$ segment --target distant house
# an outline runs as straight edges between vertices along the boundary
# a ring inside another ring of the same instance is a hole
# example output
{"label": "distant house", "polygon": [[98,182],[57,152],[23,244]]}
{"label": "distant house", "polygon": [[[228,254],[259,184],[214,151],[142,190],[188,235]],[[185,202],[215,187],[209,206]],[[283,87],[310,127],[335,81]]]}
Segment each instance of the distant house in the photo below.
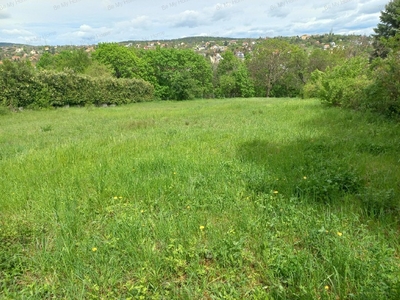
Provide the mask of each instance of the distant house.
{"label": "distant house", "polygon": [[245,56],[243,52],[239,51],[236,53],[236,55],[239,59],[244,60],[245,58]]}
{"label": "distant house", "polygon": [[219,60],[223,60],[223,58],[218,52],[216,55],[212,56],[210,56],[210,60],[212,64],[217,64],[221,61]]}
{"label": "distant house", "polygon": [[301,39],[304,40],[308,40],[311,36],[307,34],[305,34],[301,36]]}
{"label": "distant house", "polygon": [[39,60],[39,56],[37,54],[33,56],[32,56],[29,58],[31,62],[37,62]]}

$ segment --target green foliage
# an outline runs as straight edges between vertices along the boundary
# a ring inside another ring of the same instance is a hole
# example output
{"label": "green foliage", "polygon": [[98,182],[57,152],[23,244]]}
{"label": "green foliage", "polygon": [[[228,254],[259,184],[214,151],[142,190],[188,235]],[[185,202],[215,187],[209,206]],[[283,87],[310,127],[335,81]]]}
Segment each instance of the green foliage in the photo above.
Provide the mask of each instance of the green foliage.
{"label": "green foliage", "polygon": [[313,73],[311,81],[304,91],[305,95],[309,96],[313,96],[317,95],[322,101],[324,103],[335,106],[339,106],[358,109],[363,106],[365,96],[364,93],[365,88],[371,83],[368,70],[368,59],[360,57],[356,57],[347,60],[344,64],[329,68],[324,72],[316,71]]}
{"label": "green foliage", "polygon": [[36,101],[36,98],[41,98],[42,90],[46,87],[37,79],[33,68],[29,62],[12,62],[6,60],[0,67],[0,102],[4,106],[12,108],[23,107],[28,107]]}
{"label": "green foliage", "polygon": [[123,104],[144,101],[151,101],[154,93],[154,88],[148,83],[140,79],[118,79],[107,77],[92,77],[78,74],[71,70],[66,70],[63,72],[45,71],[35,72],[33,68],[27,63],[14,63],[6,60],[0,68],[0,103],[4,106],[14,108],[20,107],[35,108],[44,108],[58,106],[71,105],[104,104]]}
{"label": "green foliage", "polygon": [[88,54],[82,49],[77,49],[75,50],[69,50],[71,51],[66,50],[62,51],[56,55],[52,55],[47,52],[43,54],[37,64],[37,68],[43,69],[59,71],[64,71],[65,69],[69,69],[75,71],[73,72],[82,73],[90,66],[91,62]]}
{"label": "green foliage", "polygon": [[165,100],[169,99],[182,100],[197,98],[203,98],[211,94],[211,90],[212,72],[210,64],[206,60],[206,59],[193,51],[189,49],[174,49],[158,48],[154,50],[145,50],[140,52],[140,56],[146,63],[148,67],[149,80],[155,87],[155,95],[159,98]]}
{"label": "green foliage", "polygon": [[50,106],[78,105],[83,106],[91,103],[96,105],[105,104],[125,104],[144,101],[151,101],[153,96],[153,87],[148,83],[140,79],[120,79],[103,77],[95,78],[76,74],[72,72],[40,72],[38,77],[47,87],[51,96],[50,101]]}
{"label": "green foliage", "polygon": [[226,51],[223,55],[223,59],[219,63],[216,71],[217,89],[216,95],[219,97],[250,97],[254,96],[254,87],[249,75],[246,67],[244,63],[237,58],[231,51]]}
{"label": "green foliage", "polygon": [[381,21],[374,30],[376,34],[374,36],[374,51],[372,54],[372,58],[380,57],[385,58],[391,50],[399,51],[400,27],[400,0],[392,0],[385,6],[385,10],[381,12],[380,21]]}
{"label": "green foliage", "polygon": [[91,63],[85,71],[84,74],[85,74],[92,77],[111,77],[113,76],[113,72],[112,68],[108,65],[106,65],[102,64],[97,61],[92,61]]}
{"label": "green foliage", "polygon": [[394,117],[398,118],[400,115],[400,56],[399,52],[396,54],[394,53],[390,55],[385,60],[379,59],[375,60],[372,67],[373,68],[372,77],[373,81],[367,88],[365,92],[365,107],[372,110],[390,117]]}
{"label": "green foliage", "polygon": [[302,93],[303,98],[317,98],[321,95],[319,94],[322,89],[322,80],[325,74],[321,71],[317,69],[311,73],[311,74],[310,78],[306,84],[304,85]]}
{"label": "green foliage", "polygon": [[113,75],[117,78],[141,78],[145,80],[147,79],[147,71],[146,64],[131,50],[123,46],[116,43],[100,43],[95,51],[92,55],[94,60],[106,65],[110,66],[113,70]]}
{"label": "green foliage", "polygon": [[248,63],[249,71],[256,87],[256,91],[265,90],[266,97],[275,96],[294,96],[300,94],[301,89],[305,82],[305,70],[307,57],[303,49],[299,48],[298,46],[292,45],[287,42],[276,39],[269,39],[264,42],[259,44]]}

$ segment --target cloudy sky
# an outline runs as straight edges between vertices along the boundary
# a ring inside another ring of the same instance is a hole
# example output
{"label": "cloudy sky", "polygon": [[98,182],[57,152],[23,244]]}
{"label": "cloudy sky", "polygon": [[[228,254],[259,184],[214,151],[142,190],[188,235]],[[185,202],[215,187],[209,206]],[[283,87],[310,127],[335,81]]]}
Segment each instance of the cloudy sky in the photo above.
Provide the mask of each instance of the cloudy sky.
{"label": "cloudy sky", "polygon": [[305,34],[327,33],[331,31],[338,34],[371,34],[378,23],[380,14],[389,0],[325,0],[317,1],[295,0],[206,0],[202,1],[188,0],[21,0],[0,0],[0,42],[24,43],[35,45],[95,44],[101,42],[114,42],[132,40],[159,40],[201,35],[229,37],[254,37],[293,36]]}

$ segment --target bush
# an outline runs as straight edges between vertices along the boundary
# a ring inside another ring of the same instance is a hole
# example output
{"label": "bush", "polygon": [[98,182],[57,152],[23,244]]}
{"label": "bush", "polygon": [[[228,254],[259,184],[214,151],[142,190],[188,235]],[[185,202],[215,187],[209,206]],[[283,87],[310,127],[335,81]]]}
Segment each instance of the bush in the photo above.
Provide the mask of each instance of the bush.
{"label": "bush", "polygon": [[368,86],[365,93],[366,97],[365,102],[365,107],[373,111],[392,117],[400,117],[400,51],[396,54],[392,54],[386,59],[376,59],[373,64],[373,74],[372,72],[373,83]]}
{"label": "bush", "polygon": [[39,108],[54,107],[68,105],[78,105],[82,106],[90,104],[124,104],[145,101],[150,101],[153,99],[154,89],[150,83],[140,79],[118,79],[106,77],[101,77],[95,78],[88,76],[77,74],[71,70],[65,70],[64,72],[44,71],[36,72],[29,64],[8,62],[6,61],[0,69],[0,103],[4,106],[14,108],[18,107]]}
{"label": "bush", "polygon": [[42,89],[41,83],[35,78],[33,67],[29,63],[21,62],[13,62],[5,60],[0,68],[0,103],[4,106],[11,108],[16,108],[20,106],[24,106],[27,107],[35,101],[35,94]]}
{"label": "bush", "polygon": [[[341,106],[351,108],[358,108],[363,105],[365,96],[364,92],[365,88],[371,84],[371,81],[368,77],[369,74],[368,69],[368,59],[360,57],[356,57],[348,60],[342,65],[337,66],[331,69],[329,68],[324,72],[320,74],[314,84],[317,91],[316,93],[323,103],[335,106]],[[308,92],[314,92],[312,89]]]}

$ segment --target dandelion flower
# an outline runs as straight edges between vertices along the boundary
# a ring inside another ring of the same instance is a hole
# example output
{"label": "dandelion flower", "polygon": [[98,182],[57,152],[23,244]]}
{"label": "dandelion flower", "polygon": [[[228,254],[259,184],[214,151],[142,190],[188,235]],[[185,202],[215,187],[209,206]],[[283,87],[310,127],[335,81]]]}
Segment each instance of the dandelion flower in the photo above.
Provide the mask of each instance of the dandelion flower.
{"label": "dandelion flower", "polygon": [[327,285],[323,288],[325,288],[325,290],[329,290],[329,286]]}
{"label": "dandelion flower", "polygon": [[274,190],[273,192],[274,194],[278,194],[278,191]]}
{"label": "dandelion flower", "polygon": [[92,249],[93,252],[96,252],[97,250],[96,246],[95,248],[94,246]]}
{"label": "dandelion flower", "polygon": [[202,225],[198,228],[200,228],[200,230],[204,230],[205,226]]}
{"label": "dandelion flower", "polygon": [[307,178],[308,177],[304,176],[303,179],[306,180]]}
{"label": "dandelion flower", "polygon": [[341,232],[337,232],[338,237],[339,236],[342,236],[342,233]]}
{"label": "dandelion flower", "polygon": [[114,201],[115,200],[119,198],[116,196],[113,197]]}

